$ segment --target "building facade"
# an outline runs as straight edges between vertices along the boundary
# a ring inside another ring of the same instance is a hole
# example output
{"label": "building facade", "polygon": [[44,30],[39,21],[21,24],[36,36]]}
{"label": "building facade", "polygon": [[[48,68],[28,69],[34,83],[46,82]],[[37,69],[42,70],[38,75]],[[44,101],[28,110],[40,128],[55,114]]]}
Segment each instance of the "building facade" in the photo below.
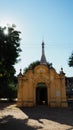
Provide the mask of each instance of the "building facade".
{"label": "building facade", "polygon": [[73,77],[65,77],[66,90],[66,93],[67,97],[73,97]]}
{"label": "building facade", "polygon": [[18,77],[18,98],[17,105],[20,107],[24,106],[25,107],[27,106],[28,107],[40,105],[46,105],[50,107],[67,107],[66,91],[65,80],[65,75],[62,68],[61,69],[60,74],[57,73],[55,69],[54,69],[51,64],[49,67],[48,67],[45,55],[44,48],[44,42],[42,42],[42,54],[40,62],[40,65],[37,65],[33,70],[32,68],[28,69],[28,71],[24,74],[22,74],[21,71]]}

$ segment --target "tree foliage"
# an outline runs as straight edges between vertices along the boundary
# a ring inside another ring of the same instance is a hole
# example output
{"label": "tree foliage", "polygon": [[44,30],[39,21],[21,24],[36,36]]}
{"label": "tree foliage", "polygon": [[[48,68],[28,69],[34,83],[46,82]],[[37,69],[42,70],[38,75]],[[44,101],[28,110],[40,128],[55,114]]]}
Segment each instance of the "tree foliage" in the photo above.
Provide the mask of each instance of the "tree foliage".
{"label": "tree foliage", "polygon": [[[0,27],[0,97],[7,97],[7,91],[9,90],[9,86],[11,83],[12,82],[13,82],[15,71],[14,65],[18,62],[19,53],[21,52],[20,45],[20,39],[21,41],[20,36],[20,32],[16,30],[14,25],[10,26]],[[6,32],[7,30],[7,34]]]}
{"label": "tree foliage", "polygon": [[69,58],[68,64],[71,68],[73,65],[73,51],[71,55]]}
{"label": "tree foliage", "polygon": [[30,64],[27,68],[24,69],[24,73],[25,73],[30,69],[32,69],[33,70],[36,66],[40,64],[40,61],[35,61],[31,63]]}
{"label": "tree foliage", "polygon": [[[24,73],[25,73],[30,69],[34,70],[35,67],[39,65],[40,65],[40,61],[35,61],[31,63],[30,64],[27,68],[24,69]],[[52,67],[52,63],[47,62],[47,67],[50,68],[55,69]]]}

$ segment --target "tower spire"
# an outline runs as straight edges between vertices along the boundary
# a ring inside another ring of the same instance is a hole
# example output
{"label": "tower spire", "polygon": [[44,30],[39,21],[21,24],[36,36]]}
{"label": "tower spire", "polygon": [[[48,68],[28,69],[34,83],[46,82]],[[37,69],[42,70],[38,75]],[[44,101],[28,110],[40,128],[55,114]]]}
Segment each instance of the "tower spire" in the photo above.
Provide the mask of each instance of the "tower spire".
{"label": "tower spire", "polygon": [[42,51],[41,62],[39,63],[43,64],[47,64],[46,57],[45,56],[44,45],[44,41],[42,41]]}

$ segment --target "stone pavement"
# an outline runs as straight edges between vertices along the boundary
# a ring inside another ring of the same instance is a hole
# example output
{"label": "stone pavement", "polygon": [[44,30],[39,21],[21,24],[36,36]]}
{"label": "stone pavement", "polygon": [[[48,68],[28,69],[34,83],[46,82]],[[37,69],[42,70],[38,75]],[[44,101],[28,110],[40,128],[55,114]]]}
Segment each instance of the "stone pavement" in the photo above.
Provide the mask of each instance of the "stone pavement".
{"label": "stone pavement", "polygon": [[50,108],[47,106],[40,106],[28,108],[21,108],[21,109],[17,107],[15,103],[0,103],[0,130],[73,130],[73,108]]}

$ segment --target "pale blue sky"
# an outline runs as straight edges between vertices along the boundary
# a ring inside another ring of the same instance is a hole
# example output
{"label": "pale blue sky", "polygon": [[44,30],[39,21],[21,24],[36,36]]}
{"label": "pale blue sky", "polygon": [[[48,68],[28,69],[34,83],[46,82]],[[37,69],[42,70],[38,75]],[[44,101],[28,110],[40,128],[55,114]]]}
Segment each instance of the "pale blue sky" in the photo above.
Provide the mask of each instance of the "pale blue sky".
{"label": "pale blue sky", "polygon": [[16,24],[18,30],[22,32],[21,36],[22,40],[21,41],[21,45],[22,51],[20,55],[21,60],[17,65],[16,63],[15,67],[18,75],[19,71],[19,69],[22,68],[22,70],[26,67],[32,62],[38,60],[40,60],[41,56],[41,44],[43,39],[44,39],[45,45],[45,52],[46,58],[48,62],[52,62],[54,67],[59,74],[59,72],[61,67],[63,67],[64,71],[66,74],[66,76],[73,76],[73,68],[68,66],[68,59],[72,52],[73,48],[73,0],[0,0],[0,25],[12,24],[12,23]]}

